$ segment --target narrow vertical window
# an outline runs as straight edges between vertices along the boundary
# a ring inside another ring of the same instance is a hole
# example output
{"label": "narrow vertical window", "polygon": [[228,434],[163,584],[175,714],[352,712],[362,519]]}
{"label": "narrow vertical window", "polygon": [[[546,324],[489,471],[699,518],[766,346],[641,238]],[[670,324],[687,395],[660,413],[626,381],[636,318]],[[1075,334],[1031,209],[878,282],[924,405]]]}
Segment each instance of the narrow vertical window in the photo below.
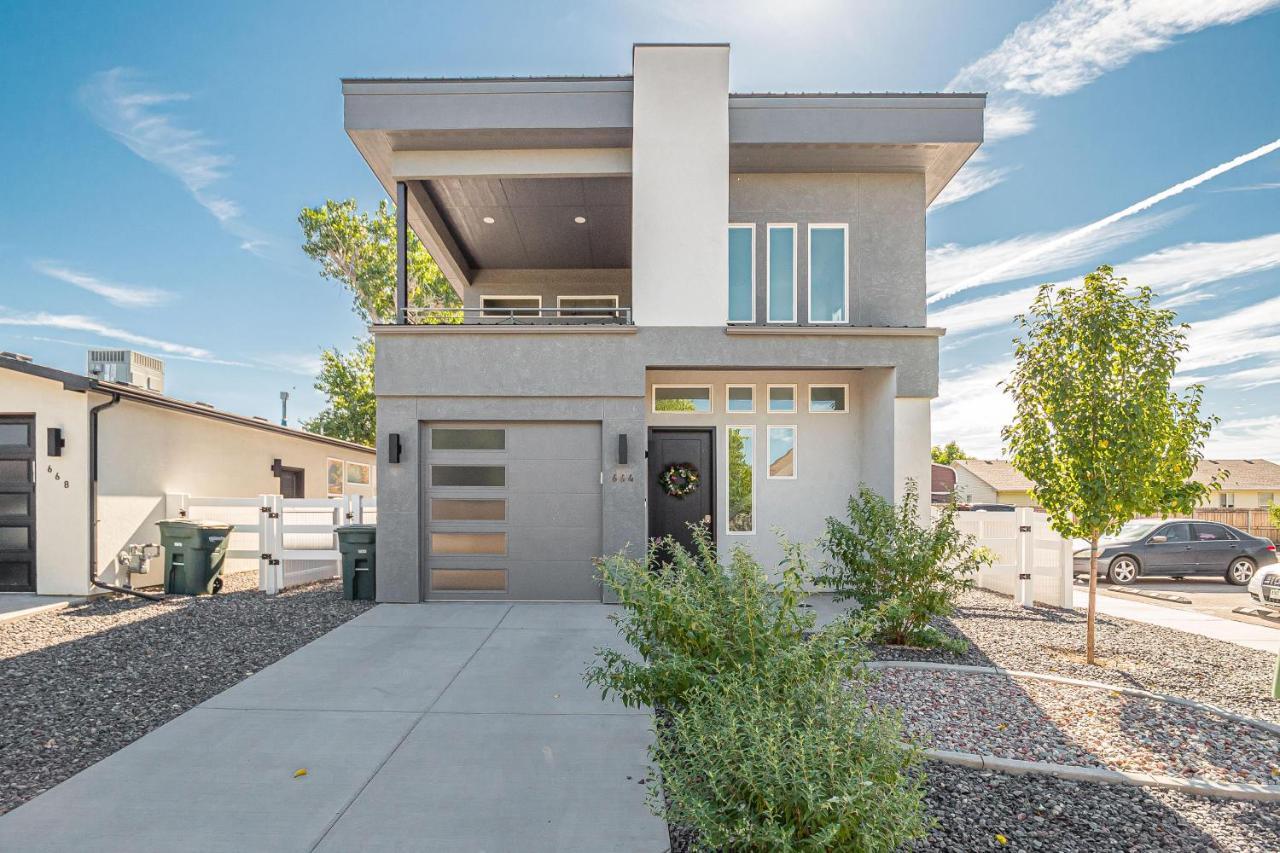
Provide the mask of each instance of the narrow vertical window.
{"label": "narrow vertical window", "polygon": [[727,498],[727,529],[729,533],[748,534],[755,532],[754,504],[754,428],[749,426],[729,426],[728,431],[727,454],[728,481]]}
{"label": "narrow vertical window", "polygon": [[728,235],[728,322],[754,323],[754,225],[730,225]]}
{"label": "narrow vertical window", "polygon": [[797,428],[793,426],[768,426],[767,431],[767,479],[796,479],[797,475],[796,448],[797,442]]}
{"label": "narrow vertical window", "polygon": [[812,225],[809,229],[809,321],[813,323],[842,323],[848,320],[847,229],[845,225]]}
{"label": "narrow vertical window", "polygon": [[796,321],[796,225],[768,225],[767,257],[767,323],[790,323]]}

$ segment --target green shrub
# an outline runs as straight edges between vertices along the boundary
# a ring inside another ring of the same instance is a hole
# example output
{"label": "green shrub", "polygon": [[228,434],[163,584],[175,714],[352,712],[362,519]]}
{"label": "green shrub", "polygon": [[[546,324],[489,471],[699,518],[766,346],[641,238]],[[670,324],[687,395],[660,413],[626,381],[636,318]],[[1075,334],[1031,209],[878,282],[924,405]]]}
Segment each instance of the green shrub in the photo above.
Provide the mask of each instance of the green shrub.
{"label": "green shrub", "polygon": [[923,781],[917,749],[902,745],[900,720],[893,714],[868,707],[856,667],[860,656],[822,631],[812,642],[794,645],[750,666],[722,671],[712,684],[688,694],[686,706],[673,711],[649,750],[660,774],[661,786],[651,786],[650,806],[672,824],[696,829],[703,849],[749,851],[888,851],[924,834]]}
{"label": "green shrub", "polygon": [[906,492],[897,506],[864,486],[847,503],[847,522],[828,517],[826,532],[820,544],[829,558],[815,581],[834,589],[836,601],[852,599],[858,603],[867,638],[873,642],[940,647],[960,651],[967,647],[963,641],[952,639],[929,624],[931,619],[952,614],[955,596],[972,585],[971,576],[992,559],[986,550],[975,548],[974,538],[960,532],[955,523],[955,505],[945,505],[938,520],[922,525],[917,516],[918,491],[914,481],[908,481]]}
{"label": "green shrub", "polygon": [[726,565],[721,565],[705,527],[694,530],[695,547],[692,554],[670,539],[655,541],[643,561],[617,554],[600,562],[602,580],[616,593],[624,613],[610,618],[619,625],[622,638],[639,654],[641,660],[612,648],[597,649],[597,662],[585,675],[587,682],[601,688],[603,695],[615,694],[628,706],[650,705],[672,707],[682,703],[686,694],[726,667],[742,666],[767,657],[798,642],[813,623],[814,615],[798,608],[803,600],[804,563],[797,547],[784,542],[787,557],[780,582],[770,582],[763,568],[741,547],[732,550]]}

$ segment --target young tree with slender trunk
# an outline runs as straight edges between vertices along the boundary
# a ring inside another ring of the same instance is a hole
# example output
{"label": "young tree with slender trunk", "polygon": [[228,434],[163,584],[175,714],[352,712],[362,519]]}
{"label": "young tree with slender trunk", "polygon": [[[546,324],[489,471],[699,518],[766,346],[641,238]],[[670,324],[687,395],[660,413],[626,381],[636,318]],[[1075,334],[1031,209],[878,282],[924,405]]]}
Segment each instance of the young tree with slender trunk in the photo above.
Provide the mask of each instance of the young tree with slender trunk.
{"label": "young tree with slender trunk", "polygon": [[1013,422],[1001,430],[1014,466],[1034,483],[1033,495],[1048,514],[1053,527],[1065,537],[1086,539],[1091,544],[1086,646],[1087,663],[1095,664],[1095,629],[1099,540],[1135,517],[1190,513],[1217,483],[1203,484],[1192,479],[1216,417],[1201,418],[1202,385],[1190,385],[1181,396],[1170,385],[1186,344],[1186,325],[1176,323],[1174,312],[1152,307],[1153,292],[1146,286],[1130,292],[1126,279],[1115,277],[1110,266],[1101,266],[1077,287],[1042,286],[1028,313],[1015,318],[1023,334],[1015,341],[1015,369],[1003,388],[1014,397],[1016,412]]}

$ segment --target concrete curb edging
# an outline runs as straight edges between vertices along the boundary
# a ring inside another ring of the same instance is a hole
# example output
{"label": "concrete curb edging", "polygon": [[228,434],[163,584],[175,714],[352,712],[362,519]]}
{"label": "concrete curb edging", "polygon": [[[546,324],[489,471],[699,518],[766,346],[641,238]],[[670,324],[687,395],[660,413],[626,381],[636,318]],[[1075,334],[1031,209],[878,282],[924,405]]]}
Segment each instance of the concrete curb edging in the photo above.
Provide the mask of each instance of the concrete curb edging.
{"label": "concrete curb edging", "polygon": [[[974,769],[995,771],[1016,775],[1038,774],[1074,781],[1102,784],[1120,784],[1176,791],[1182,793],[1237,800],[1280,802],[1280,786],[1249,783],[1221,783],[1198,777],[1188,778],[1094,767],[1010,759],[960,751],[926,748],[921,751],[927,759]],[[1024,677],[1059,683],[1113,691],[1126,695],[1163,701],[1218,715],[1235,722],[1256,727],[1280,737],[1280,725],[1248,717],[1203,703],[1174,696],[1080,679],[994,667],[911,661],[867,661],[865,667],[872,670],[899,668],[930,671],[949,671]]]}

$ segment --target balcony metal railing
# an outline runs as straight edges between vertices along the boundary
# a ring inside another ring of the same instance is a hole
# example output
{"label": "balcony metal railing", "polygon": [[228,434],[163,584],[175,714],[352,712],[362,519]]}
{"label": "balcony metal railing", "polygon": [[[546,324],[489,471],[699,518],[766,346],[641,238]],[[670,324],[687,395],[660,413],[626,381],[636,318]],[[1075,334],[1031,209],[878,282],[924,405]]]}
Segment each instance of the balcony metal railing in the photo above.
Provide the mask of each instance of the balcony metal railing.
{"label": "balcony metal railing", "polygon": [[632,325],[631,308],[497,308],[493,307],[461,309],[453,308],[429,308],[411,307],[406,310],[407,323],[415,325]]}

